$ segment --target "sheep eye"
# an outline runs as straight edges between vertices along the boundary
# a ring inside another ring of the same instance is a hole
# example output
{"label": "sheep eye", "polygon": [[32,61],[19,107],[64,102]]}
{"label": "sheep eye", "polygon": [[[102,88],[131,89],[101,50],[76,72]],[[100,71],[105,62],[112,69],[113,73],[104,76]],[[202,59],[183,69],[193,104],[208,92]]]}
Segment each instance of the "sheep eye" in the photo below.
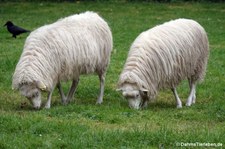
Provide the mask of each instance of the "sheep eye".
{"label": "sheep eye", "polygon": [[28,83],[26,82],[22,82],[21,85],[28,85]]}
{"label": "sheep eye", "polygon": [[33,98],[37,96],[38,96],[38,92],[37,91],[34,95],[33,93]]}
{"label": "sheep eye", "polygon": [[29,100],[38,96],[38,92],[37,92],[32,95],[26,98],[30,99]]}

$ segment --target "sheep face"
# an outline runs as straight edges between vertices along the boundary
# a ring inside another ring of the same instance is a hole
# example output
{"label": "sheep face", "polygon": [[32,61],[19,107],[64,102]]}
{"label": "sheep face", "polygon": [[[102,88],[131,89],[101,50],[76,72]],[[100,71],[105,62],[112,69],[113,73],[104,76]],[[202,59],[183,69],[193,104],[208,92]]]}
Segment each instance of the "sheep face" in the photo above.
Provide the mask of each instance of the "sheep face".
{"label": "sheep face", "polygon": [[41,92],[40,90],[35,83],[24,83],[22,84],[21,84],[19,89],[21,94],[27,98],[30,102],[32,104],[33,108],[38,109],[41,107]]}
{"label": "sheep face", "polygon": [[148,103],[145,96],[145,91],[141,89],[137,89],[139,88],[135,85],[133,84],[125,84],[120,90],[122,91],[122,95],[128,100],[129,106],[129,107],[134,109],[138,109],[146,107]]}

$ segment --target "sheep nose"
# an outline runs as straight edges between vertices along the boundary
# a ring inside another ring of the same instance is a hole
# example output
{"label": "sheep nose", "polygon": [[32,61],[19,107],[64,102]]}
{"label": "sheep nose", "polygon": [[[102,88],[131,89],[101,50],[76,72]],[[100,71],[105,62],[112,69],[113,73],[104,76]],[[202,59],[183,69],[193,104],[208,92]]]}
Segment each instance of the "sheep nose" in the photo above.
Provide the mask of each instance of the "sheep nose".
{"label": "sheep nose", "polygon": [[39,110],[40,108],[40,106],[34,106],[32,107],[36,110]]}

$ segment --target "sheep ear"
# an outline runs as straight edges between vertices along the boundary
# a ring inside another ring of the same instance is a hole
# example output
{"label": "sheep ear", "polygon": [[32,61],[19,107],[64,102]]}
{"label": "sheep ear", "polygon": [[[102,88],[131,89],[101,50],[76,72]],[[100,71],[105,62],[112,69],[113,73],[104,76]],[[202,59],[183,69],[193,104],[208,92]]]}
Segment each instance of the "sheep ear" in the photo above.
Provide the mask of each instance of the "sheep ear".
{"label": "sheep ear", "polygon": [[145,94],[149,93],[148,92],[148,90],[143,88],[139,90],[141,91]]}
{"label": "sheep ear", "polygon": [[42,90],[43,90],[43,91],[47,89],[47,88],[42,81],[37,81],[37,87]]}

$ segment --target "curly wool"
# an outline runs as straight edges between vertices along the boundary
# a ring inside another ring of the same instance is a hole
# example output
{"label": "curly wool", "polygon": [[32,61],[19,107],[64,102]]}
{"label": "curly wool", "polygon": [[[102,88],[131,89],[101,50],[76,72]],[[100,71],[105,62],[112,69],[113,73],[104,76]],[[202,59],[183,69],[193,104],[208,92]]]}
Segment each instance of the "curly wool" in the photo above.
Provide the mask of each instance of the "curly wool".
{"label": "curly wool", "polygon": [[176,19],[178,20],[171,21],[155,27],[140,34],[133,43],[131,47],[123,70],[120,76],[118,84],[119,87],[122,87],[124,83],[136,84],[139,89],[147,89],[149,99],[154,98],[158,91],[163,88],[171,88],[175,87],[183,80],[190,77],[194,81],[199,81],[203,80],[205,74],[208,58],[209,52],[209,48],[207,35],[203,27],[196,22],[192,20],[186,19]]}
{"label": "curly wool", "polygon": [[93,12],[86,12],[79,14],[73,15],[59,20],[52,24],[43,26],[32,32],[26,40],[23,52],[17,65],[13,77],[13,82],[12,84],[13,88],[18,89],[20,84],[27,83],[32,83],[36,81],[40,81],[44,83],[48,91],[56,85],[58,81],[62,81],[71,80],[77,78],[81,74],[87,74],[96,72],[98,74],[106,73],[105,72],[109,63],[112,47],[112,35],[109,27],[107,23],[97,14]]}

